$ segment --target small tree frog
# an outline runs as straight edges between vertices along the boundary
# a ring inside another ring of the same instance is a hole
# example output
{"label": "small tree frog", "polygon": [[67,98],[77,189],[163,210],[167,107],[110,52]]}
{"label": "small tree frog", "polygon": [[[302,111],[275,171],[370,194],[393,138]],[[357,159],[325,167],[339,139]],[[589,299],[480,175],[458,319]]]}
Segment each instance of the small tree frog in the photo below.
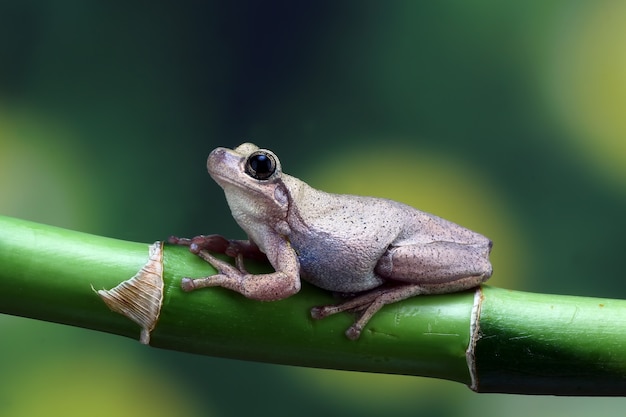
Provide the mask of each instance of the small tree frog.
{"label": "small tree frog", "polygon": [[[383,306],[417,295],[457,292],[477,286],[491,276],[492,268],[489,258],[492,242],[486,237],[443,219],[398,202],[380,198],[327,193],[313,188],[301,180],[283,173],[279,159],[273,152],[250,143],[245,143],[233,149],[217,148],[210,153],[207,164],[209,174],[223,189],[234,219],[247,234],[250,240],[229,240],[217,235],[198,236],[191,239],[171,237],[170,243],[185,245],[217,269],[218,274],[197,279],[183,278],[181,285],[185,292],[204,287],[221,286],[238,292],[251,299],[267,301],[280,300],[300,291],[301,278],[325,290],[356,295],[340,304],[316,307],[311,310],[312,317],[318,319],[349,309],[361,313],[346,333],[348,339],[357,339],[372,316]],[[266,258],[276,271],[268,274],[250,274],[243,267],[243,257]],[[213,256],[209,251],[225,253],[236,258],[236,267]]]}

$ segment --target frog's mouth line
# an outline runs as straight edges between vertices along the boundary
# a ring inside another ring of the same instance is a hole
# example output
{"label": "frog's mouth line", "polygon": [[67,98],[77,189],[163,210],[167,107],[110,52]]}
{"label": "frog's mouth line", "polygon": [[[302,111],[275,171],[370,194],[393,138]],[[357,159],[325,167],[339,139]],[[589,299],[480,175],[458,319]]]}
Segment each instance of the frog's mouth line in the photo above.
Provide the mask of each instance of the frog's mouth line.
{"label": "frog's mouth line", "polygon": [[[237,181],[228,176],[221,175],[218,173],[208,172],[213,179],[220,187],[224,188],[223,183],[233,187],[240,188],[247,190],[252,193],[260,195],[265,195],[258,187],[253,187],[248,185],[243,182]],[[271,181],[267,181],[257,180],[251,178],[249,179],[260,186],[267,186],[276,184],[275,180]]]}

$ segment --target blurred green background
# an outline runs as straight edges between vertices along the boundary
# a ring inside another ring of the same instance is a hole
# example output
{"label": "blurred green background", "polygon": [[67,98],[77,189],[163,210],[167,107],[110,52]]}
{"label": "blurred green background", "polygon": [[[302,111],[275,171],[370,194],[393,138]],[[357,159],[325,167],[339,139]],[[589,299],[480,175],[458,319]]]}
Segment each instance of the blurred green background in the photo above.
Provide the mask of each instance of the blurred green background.
{"label": "blurred green background", "polygon": [[[0,1],[0,214],[127,240],[150,242],[175,234],[219,233],[243,238],[231,217],[221,192],[205,171],[206,154],[216,146],[234,146],[247,139],[278,153],[285,171],[325,190],[392,197],[455,221],[494,239],[492,285],[529,291],[626,298],[623,269],[626,196],[626,1],[399,1],[232,2],[4,1]],[[546,415],[558,416],[623,415],[624,400],[478,395],[455,383],[430,379],[295,368],[189,355],[146,348],[134,340],[15,317],[0,316],[0,414],[8,416],[132,416],[338,415],[507,416]]]}

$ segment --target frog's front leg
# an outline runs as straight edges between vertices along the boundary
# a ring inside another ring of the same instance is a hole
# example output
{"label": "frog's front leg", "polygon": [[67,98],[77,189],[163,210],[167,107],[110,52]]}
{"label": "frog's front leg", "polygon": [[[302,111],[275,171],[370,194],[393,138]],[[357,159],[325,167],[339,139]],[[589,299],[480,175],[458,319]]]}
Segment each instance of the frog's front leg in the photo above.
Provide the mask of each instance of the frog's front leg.
{"label": "frog's front leg", "polygon": [[249,274],[244,267],[242,253],[238,254],[236,258],[236,267],[211,255],[207,250],[201,250],[196,254],[215,267],[218,273],[214,275],[195,279],[189,278],[183,278],[181,282],[182,289],[187,292],[206,287],[224,287],[237,292],[248,298],[263,301],[273,301],[286,298],[298,292],[300,288],[299,267],[299,262],[294,251],[287,242],[281,239],[277,239],[278,250],[270,252],[269,259],[276,271],[268,274]]}
{"label": "frog's front leg", "polygon": [[266,261],[267,257],[258,247],[253,241],[247,240],[237,240],[227,239],[220,235],[213,234],[211,235],[201,235],[190,238],[181,238],[174,236],[168,237],[168,243],[189,247],[192,253],[197,254],[203,250],[225,254],[234,258],[241,254],[245,258]]}

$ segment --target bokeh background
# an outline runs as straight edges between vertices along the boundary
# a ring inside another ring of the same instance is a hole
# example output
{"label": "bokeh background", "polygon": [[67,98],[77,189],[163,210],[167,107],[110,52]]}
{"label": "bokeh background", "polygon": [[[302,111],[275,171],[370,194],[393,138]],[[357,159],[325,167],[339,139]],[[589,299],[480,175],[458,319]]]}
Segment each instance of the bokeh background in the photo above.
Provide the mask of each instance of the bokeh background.
{"label": "bokeh background", "polygon": [[[123,239],[150,242],[175,234],[221,233],[234,237],[244,237],[231,219],[222,193],[205,172],[206,155],[216,146],[234,146],[247,139],[278,153],[285,171],[325,190],[383,196],[400,200],[463,224],[494,239],[492,285],[537,292],[625,298],[624,239],[626,228],[626,1],[449,1],[181,2],[61,1],[4,0],[0,2],[0,213],[63,227]],[[147,348],[133,340],[21,318],[0,315],[0,414],[8,416],[123,416],[348,415],[495,416],[550,415],[555,416],[622,415],[626,400],[478,395],[455,383],[422,378],[304,369],[190,355]]]}

